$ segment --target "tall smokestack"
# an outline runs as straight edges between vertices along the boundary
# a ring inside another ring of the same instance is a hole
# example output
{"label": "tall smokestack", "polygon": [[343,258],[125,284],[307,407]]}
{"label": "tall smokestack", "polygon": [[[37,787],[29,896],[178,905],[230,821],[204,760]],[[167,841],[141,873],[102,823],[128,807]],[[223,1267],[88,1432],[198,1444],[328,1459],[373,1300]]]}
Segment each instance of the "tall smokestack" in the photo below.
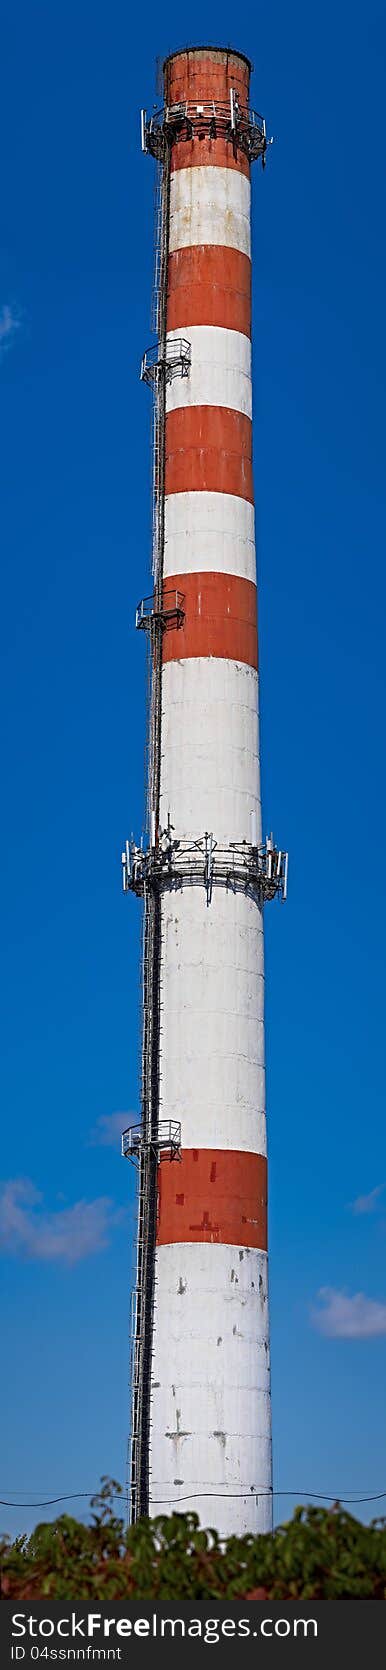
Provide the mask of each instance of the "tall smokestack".
{"label": "tall smokestack", "polygon": [[164,109],[149,120],[142,114],[142,144],[158,160],[160,205],[156,246],[157,344],[143,357],[142,375],[154,390],[154,595],[138,606],[137,623],[149,636],[152,687],[149,738],[147,840],[144,848],[128,843],[123,857],[125,886],[144,898],[144,1016],[141,1126],[124,1133],[123,1150],[139,1167],[138,1255],[133,1320],[131,1466],[131,1515],[193,1509],[223,1535],[269,1530],[272,1522],[271,1433],[267,1253],[267,1181],[265,1088],[263,903],[286,892],[286,855],[262,837],[259,771],[257,618],[252,451],[250,164],[267,154],[266,123],[249,108],[250,63],[243,54],[224,49],[194,48],[171,55],[164,65]]}

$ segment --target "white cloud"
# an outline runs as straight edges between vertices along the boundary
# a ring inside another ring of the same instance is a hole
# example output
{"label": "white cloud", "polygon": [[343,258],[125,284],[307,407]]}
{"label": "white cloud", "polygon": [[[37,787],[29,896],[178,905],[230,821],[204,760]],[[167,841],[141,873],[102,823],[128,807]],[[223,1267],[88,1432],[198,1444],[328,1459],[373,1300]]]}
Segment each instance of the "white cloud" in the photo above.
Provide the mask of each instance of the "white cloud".
{"label": "white cloud", "polygon": [[383,1184],[375,1187],[369,1194],[360,1196],[353,1201],[350,1206],[351,1211],[356,1215],[361,1215],[372,1214],[377,1210],[379,1199],[383,1192],[385,1186]]}
{"label": "white cloud", "polygon": [[122,1132],[131,1124],[138,1123],[138,1114],[118,1111],[108,1115],[103,1115],[98,1118],[95,1127],[91,1130],[89,1141],[92,1146],[110,1146],[119,1150]]}
{"label": "white cloud", "polygon": [[71,1266],[107,1245],[111,1229],[121,1220],[122,1213],[114,1209],[112,1202],[105,1196],[91,1201],[79,1200],[72,1206],[49,1212],[44,1209],[42,1196],[29,1179],[19,1178],[5,1183],[0,1192],[0,1249],[9,1254],[44,1261],[56,1260]]}
{"label": "white cloud", "polygon": [[14,311],[8,304],[4,304],[0,312],[0,358],[10,346],[16,333],[20,325],[20,319]]}
{"label": "white cloud", "polygon": [[323,1287],[318,1292],[319,1308],[313,1306],[311,1310],[311,1319],[314,1327],[324,1335],[333,1338],[366,1339],[386,1334],[386,1303],[368,1298],[365,1294],[359,1292],[351,1296],[343,1291],[328,1287]]}

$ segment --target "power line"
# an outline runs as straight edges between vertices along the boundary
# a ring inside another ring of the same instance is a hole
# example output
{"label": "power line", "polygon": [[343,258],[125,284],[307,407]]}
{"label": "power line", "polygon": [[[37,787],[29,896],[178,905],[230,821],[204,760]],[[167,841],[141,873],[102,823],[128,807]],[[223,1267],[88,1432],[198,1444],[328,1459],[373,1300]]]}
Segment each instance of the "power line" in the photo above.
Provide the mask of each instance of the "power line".
{"label": "power line", "polygon": [[[198,1492],[178,1497],[175,1505],[177,1509],[181,1502],[214,1499],[235,1500],[248,1498],[257,1499],[264,1497],[300,1497],[333,1503],[338,1502],[351,1506],[374,1502],[386,1498],[386,1490],[376,1493],[365,1495],[353,1494],[346,1496],[338,1492],[334,1495],[298,1490],[262,1490],[233,1493],[209,1492]],[[32,1508],[58,1504],[61,1502],[79,1499],[89,1499],[99,1493],[92,1491],[78,1491],[73,1493],[68,1493],[51,1498],[26,1502],[8,1500],[0,1498],[0,1505],[12,1508]],[[124,1503],[126,1499],[124,1492],[118,1494],[113,1492],[109,1498]],[[169,1499],[154,1499],[152,1505],[169,1505]]]}
{"label": "power line", "polygon": [[[251,1498],[258,1500],[264,1497],[302,1497],[334,1503],[345,1503],[351,1506],[358,1504],[379,1500],[386,1497],[386,1491],[367,1496],[360,1496],[346,1497],[339,1495],[330,1496],[309,1491],[260,1490],[237,1493],[204,1492],[192,1493],[187,1496],[178,1497],[177,1507],[181,1501],[189,1501],[211,1497],[213,1499],[223,1499],[227,1500]],[[166,1499],[154,1499],[152,1505],[166,1505]]]}

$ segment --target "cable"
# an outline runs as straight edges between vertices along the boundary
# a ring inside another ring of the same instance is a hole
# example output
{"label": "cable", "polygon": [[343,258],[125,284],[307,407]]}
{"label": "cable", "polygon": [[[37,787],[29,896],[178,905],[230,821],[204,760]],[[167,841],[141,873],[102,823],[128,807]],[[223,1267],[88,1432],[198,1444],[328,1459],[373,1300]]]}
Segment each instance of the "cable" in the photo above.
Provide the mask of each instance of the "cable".
{"label": "cable", "polygon": [[[207,1499],[241,1500],[246,1498],[257,1499],[264,1497],[300,1497],[333,1503],[338,1502],[351,1506],[374,1502],[386,1498],[386,1490],[374,1494],[345,1496],[338,1493],[331,1495],[317,1493],[313,1491],[268,1490],[246,1491],[237,1493],[207,1492],[198,1492],[176,1498],[176,1505],[177,1509],[181,1502]],[[29,1502],[4,1500],[0,1498],[0,1505],[12,1508],[31,1508],[55,1505],[61,1502],[83,1498],[89,1498],[99,1493],[82,1491],[58,1496],[53,1498]],[[117,1500],[123,1503],[127,1500],[123,1491],[122,1494],[112,1493],[109,1500]],[[153,1499],[152,1506],[159,1505],[168,1505],[169,1499]]]}

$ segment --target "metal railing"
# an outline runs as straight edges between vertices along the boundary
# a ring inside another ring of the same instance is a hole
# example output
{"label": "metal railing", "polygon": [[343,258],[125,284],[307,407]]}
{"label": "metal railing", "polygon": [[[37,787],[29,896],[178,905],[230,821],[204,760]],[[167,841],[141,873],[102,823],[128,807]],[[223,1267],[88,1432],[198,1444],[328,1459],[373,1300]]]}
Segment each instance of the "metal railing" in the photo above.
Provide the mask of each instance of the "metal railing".
{"label": "metal railing", "polygon": [[222,137],[232,143],[235,151],[239,148],[247,155],[250,161],[261,159],[264,167],[268,148],[273,139],[267,139],[265,119],[260,113],[246,106],[240,106],[235,89],[230,89],[229,101],[201,100],[196,101],[188,100],[157,110],[148,119],[145,109],[141,113],[141,133],[142,149],[160,160],[164,158],[166,150],[179,143],[185,143],[190,140],[208,138],[212,140]]}
{"label": "metal railing", "polygon": [[137,1165],[142,1153],[151,1148],[159,1162],[166,1158],[170,1160],[180,1157],[181,1149],[181,1123],[175,1120],[160,1119],[158,1123],[157,1134],[153,1137],[146,1132],[142,1123],[128,1127],[122,1134],[122,1157],[127,1158]]}
{"label": "metal railing", "polygon": [[170,383],[174,377],[179,376],[183,377],[188,375],[191,363],[191,343],[183,338],[168,338],[162,347],[158,342],[147,349],[142,357],[140,375],[141,379],[151,386],[162,373],[165,377],[166,383]]}
{"label": "metal railing", "polygon": [[157,604],[157,599],[154,593],[142,599],[136,608],[136,630],[151,630],[152,626],[159,626],[162,631],[173,625],[180,626],[184,618],[184,594],[176,590],[163,588],[162,603]]}
{"label": "metal railing", "polygon": [[161,831],[157,844],[144,849],[136,845],[134,841],[128,841],[122,854],[123,891],[134,892],[139,898],[150,891],[157,895],[168,889],[180,889],[185,885],[204,885],[208,906],[212,901],[213,886],[221,886],[233,891],[241,891],[256,896],[259,903],[266,903],[277,897],[283,901],[287,898],[288,854],[275,846],[272,835],[263,844],[256,846],[246,841],[232,842],[225,846],[218,843],[212,832],[207,832],[196,841],[173,839],[171,824],[167,830]]}

